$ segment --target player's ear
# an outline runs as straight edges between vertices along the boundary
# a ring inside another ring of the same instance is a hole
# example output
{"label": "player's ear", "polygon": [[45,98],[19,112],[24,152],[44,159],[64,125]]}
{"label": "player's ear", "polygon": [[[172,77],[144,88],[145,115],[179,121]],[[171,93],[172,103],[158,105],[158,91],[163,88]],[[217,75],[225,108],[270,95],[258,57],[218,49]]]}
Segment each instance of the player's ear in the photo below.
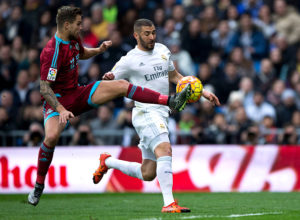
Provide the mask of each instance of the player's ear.
{"label": "player's ear", "polygon": [[69,30],[70,24],[69,22],[64,22],[64,28],[65,30]]}
{"label": "player's ear", "polygon": [[134,32],[133,35],[136,40],[138,39],[138,33],[136,32]]}

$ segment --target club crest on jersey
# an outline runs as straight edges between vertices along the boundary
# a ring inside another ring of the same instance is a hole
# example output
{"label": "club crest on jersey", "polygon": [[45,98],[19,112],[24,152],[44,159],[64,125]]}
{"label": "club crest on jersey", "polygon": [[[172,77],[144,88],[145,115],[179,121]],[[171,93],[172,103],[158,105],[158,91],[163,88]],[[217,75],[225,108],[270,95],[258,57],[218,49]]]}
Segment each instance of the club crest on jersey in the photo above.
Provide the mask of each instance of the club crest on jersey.
{"label": "club crest on jersey", "polygon": [[79,49],[79,44],[77,43],[76,42],[75,47],[78,51]]}
{"label": "club crest on jersey", "polygon": [[55,81],[57,74],[57,69],[53,68],[49,68],[48,77],[47,75],[47,80],[51,81]]}
{"label": "club crest on jersey", "polygon": [[167,61],[167,57],[163,54],[162,53],[161,58],[166,61]]}

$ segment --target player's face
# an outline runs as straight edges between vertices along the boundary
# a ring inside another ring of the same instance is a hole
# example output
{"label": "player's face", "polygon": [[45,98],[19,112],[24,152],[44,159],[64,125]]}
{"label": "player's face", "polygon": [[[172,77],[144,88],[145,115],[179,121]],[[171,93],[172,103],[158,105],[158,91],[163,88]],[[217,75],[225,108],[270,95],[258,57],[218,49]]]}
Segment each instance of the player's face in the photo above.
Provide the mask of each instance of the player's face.
{"label": "player's face", "polygon": [[154,26],[148,27],[150,26],[142,26],[141,29],[140,33],[138,35],[138,42],[139,46],[146,50],[153,50],[155,44],[156,36],[156,30]]}
{"label": "player's face", "polygon": [[78,39],[80,31],[81,31],[82,27],[82,17],[79,15],[77,15],[75,20],[74,22],[70,24],[69,33],[69,37],[71,40]]}

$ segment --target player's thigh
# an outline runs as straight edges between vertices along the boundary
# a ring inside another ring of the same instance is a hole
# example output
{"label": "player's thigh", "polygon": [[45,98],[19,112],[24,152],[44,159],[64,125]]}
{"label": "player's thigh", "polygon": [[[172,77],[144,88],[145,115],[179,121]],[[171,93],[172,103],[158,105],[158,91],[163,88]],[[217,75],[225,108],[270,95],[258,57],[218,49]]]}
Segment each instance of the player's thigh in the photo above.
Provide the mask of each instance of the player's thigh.
{"label": "player's thigh", "polygon": [[50,147],[54,147],[56,144],[59,138],[61,133],[64,129],[66,125],[65,123],[59,123],[59,116],[55,116],[50,118],[45,122],[45,140],[46,144]]}
{"label": "player's thigh", "polygon": [[125,96],[127,92],[129,84],[130,83],[124,80],[116,80],[108,81],[102,80],[100,84],[99,84],[91,98],[93,103],[98,104],[102,104],[107,102],[118,97]]}
{"label": "player's thigh", "polygon": [[153,180],[156,176],[156,161],[148,159],[143,159],[141,169],[144,180],[149,181]]}

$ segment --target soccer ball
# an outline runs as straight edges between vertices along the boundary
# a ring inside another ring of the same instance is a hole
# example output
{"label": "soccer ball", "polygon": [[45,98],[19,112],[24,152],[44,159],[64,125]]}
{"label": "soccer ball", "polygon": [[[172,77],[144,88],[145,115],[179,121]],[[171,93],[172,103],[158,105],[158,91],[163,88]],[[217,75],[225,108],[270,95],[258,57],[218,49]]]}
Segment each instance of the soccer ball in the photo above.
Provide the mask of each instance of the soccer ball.
{"label": "soccer ball", "polygon": [[188,76],[184,77],[177,83],[176,90],[177,93],[182,91],[183,87],[184,88],[189,82],[191,86],[191,95],[188,101],[186,102],[191,103],[193,103],[198,101],[202,95],[203,87],[202,83],[201,82],[197,77],[191,76]]}

